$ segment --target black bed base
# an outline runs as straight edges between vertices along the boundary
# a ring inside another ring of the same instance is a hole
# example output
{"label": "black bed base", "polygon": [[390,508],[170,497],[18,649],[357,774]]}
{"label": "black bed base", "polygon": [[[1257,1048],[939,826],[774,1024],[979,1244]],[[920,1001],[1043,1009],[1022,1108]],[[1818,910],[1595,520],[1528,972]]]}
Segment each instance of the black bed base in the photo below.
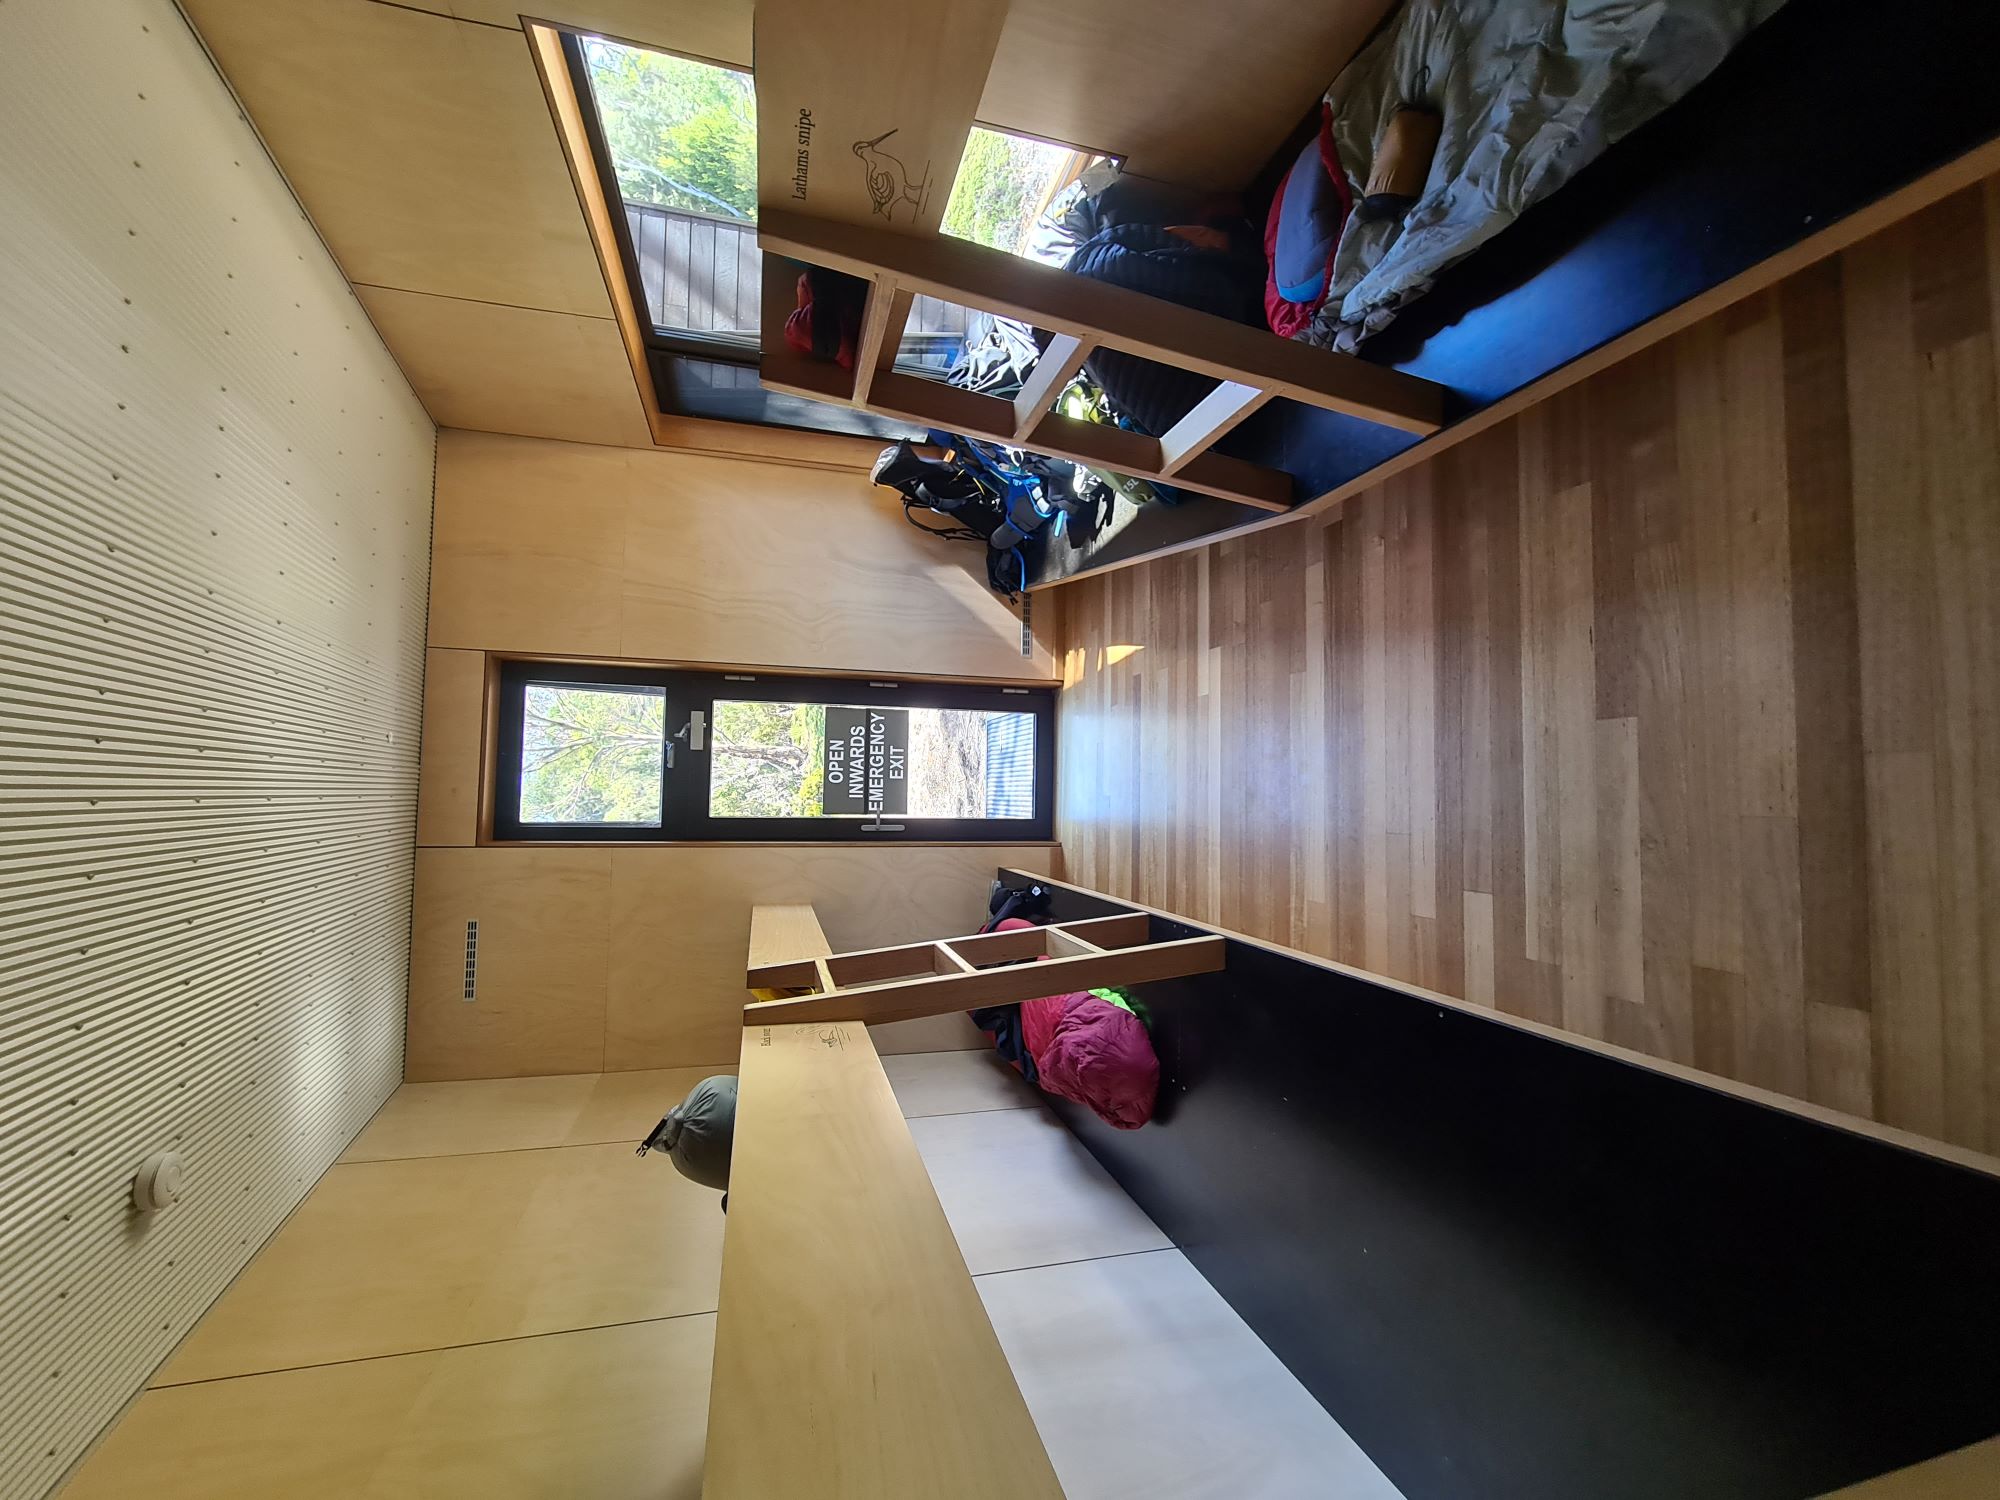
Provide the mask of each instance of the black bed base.
{"label": "black bed base", "polygon": [[[1232,939],[1225,973],[1140,987],[1164,1069],[1158,1119],[1137,1133],[1112,1130],[1083,1109],[1052,1101],[1077,1136],[1410,1500],[1717,1500],[1813,1496],[2000,1433],[2000,1178],[1423,999],[1397,988]],[[1056,921],[1132,909],[1086,893],[1054,887]],[[1154,940],[1205,931],[1154,916]]]}

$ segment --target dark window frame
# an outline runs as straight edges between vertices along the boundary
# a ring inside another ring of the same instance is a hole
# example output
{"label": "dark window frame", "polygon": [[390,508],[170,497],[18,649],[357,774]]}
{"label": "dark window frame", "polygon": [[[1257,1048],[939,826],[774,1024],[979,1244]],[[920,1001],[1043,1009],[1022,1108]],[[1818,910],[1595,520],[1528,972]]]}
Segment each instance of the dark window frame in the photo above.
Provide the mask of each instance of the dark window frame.
{"label": "dark window frame", "polygon": [[[754,368],[759,364],[758,348],[735,340],[704,338],[694,332],[661,330],[646,313],[649,304],[617,174],[604,131],[584,49],[586,35],[566,29],[561,34],[561,44],[585,132],[619,250],[620,267],[635,308],[639,310],[643,335],[648,349]],[[708,66],[725,69],[728,65],[691,58]]]}
{"label": "dark window frame", "polygon": [[[498,671],[491,813],[492,843],[564,843],[659,844],[983,843],[1014,844],[1054,842],[1055,687],[792,673],[745,673],[665,667],[608,666],[530,659],[503,660]],[[706,814],[708,755],[676,744],[674,769],[663,765],[659,825],[522,823],[519,812],[526,690],[530,684],[659,688],[666,694],[664,737],[672,744],[690,709],[699,707],[712,723],[715,699],[795,700],[910,708],[957,708],[1031,714],[1036,720],[1033,817],[1023,819],[936,819],[889,815],[873,823],[851,818],[713,818]]]}

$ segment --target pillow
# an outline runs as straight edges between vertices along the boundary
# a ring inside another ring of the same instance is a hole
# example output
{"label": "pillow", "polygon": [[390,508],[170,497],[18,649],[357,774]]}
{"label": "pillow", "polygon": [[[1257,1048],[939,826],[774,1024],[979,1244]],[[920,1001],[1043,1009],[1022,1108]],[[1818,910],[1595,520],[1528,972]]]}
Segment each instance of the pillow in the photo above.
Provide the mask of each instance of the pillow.
{"label": "pillow", "polygon": [[1277,334],[1290,338],[1311,324],[1328,293],[1335,254],[1353,201],[1333,143],[1331,109],[1323,103],[1320,130],[1301,150],[1274,197],[1266,225],[1265,248],[1269,268],[1265,290],[1265,307],[1268,324]]}

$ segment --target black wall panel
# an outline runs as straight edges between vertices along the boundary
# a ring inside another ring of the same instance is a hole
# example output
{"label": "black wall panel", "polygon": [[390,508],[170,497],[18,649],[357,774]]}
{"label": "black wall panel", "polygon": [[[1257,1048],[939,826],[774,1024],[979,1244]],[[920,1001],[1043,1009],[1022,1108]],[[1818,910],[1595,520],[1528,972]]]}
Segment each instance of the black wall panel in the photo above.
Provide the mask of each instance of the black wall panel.
{"label": "black wall panel", "polygon": [[[1234,941],[1226,973],[1142,987],[1164,1068],[1161,1116],[1141,1132],[1115,1132],[1081,1109],[1058,1105],[1083,1141],[1411,1500],[1673,1499],[1811,1496],[2000,1432],[2000,1180]],[[1058,918],[1125,909],[1063,891]],[[1155,919],[1156,937],[1200,931]]]}

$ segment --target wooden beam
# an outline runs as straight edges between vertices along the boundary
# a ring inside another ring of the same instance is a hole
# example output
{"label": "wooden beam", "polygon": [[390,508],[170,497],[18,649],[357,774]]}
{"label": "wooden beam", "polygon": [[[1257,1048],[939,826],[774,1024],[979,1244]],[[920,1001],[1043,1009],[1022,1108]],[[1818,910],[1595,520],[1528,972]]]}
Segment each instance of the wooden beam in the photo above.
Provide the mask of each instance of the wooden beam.
{"label": "wooden beam", "polygon": [[1213,442],[1272,399],[1272,391],[1231,381],[1220,381],[1215,389],[1161,437],[1162,471],[1172,477],[1192,460],[1209,449]]}
{"label": "wooden beam", "polygon": [[830,993],[749,1003],[744,1010],[745,1025],[847,1020],[875,1024],[1022,1001],[1095,988],[1136,984],[1217,971],[1225,967],[1225,943],[1221,937],[1202,936],[1108,952],[1027,962],[961,974],[934,974],[838,989]]}
{"label": "wooden beam", "polygon": [[752,909],[748,953],[748,969],[753,971],[773,965],[787,964],[832,956],[832,951],[811,904],[759,905]]}
{"label": "wooden beam", "polygon": [[1262,329],[1082,277],[982,246],[942,236],[913,236],[819,219],[778,207],[760,210],[759,243],[766,250],[865,276],[886,272],[914,291],[1003,314],[1039,328],[1087,339],[1148,359],[1271,390],[1274,394],[1422,435],[1436,432],[1444,420],[1444,389],[1436,384],[1382,366],[1288,340]]}
{"label": "wooden beam", "polygon": [[1213,452],[1197,454],[1173,477],[1165,474],[1159,440],[1118,427],[1078,420],[1055,412],[1044,413],[1025,441],[1015,435],[1015,407],[1010,401],[898,372],[878,374],[871,387],[871,410],[1001,444],[1021,444],[1056,457],[1142,479],[1171,484],[1263,510],[1282,512],[1290,506],[1294,487],[1288,474]]}
{"label": "wooden beam", "polygon": [[702,1485],[703,1500],[1062,1500],[1060,1486],[864,1026],[838,1023],[752,1026],[743,1036]]}
{"label": "wooden beam", "polygon": [[1214,452],[1196,454],[1171,475],[1165,469],[1163,448],[1157,438],[1118,427],[1082,420],[1052,411],[1044,415],[1030,437],[1031,446],[1050,448],[1065,447],[1096,454],[1095,466],[1229,499],[1236,503],[1278,513],[1288,510],[1295,494],[1291,476],[1280,471]]}
{"label": "wooden beam", "polygon": [[952,944],[940,942],[934,945],[935,963],[935,972],[940,974],[969,973],[975,972],[975,967],[956,952]]}
{"label": "wooden beam", "polygon": [[851,399],[858,405],[866,405],[870,386],[878,370],[885,367],[884,352],[888,352],[888,364],[893,364],[894,350],[901,341],[904,324],[914,299],[899,298],[892,279],[884,278],[875,281],[868,290],[856,346]]}
{"label": "wooden beam", "polygon": [[1094,341],[1067,334],[1055,334],[1036,362],[1013,401],[1015,415],[1014,436],[1017,441],[1025,441],[1056,398],[1075,376],[1095,346]]}

